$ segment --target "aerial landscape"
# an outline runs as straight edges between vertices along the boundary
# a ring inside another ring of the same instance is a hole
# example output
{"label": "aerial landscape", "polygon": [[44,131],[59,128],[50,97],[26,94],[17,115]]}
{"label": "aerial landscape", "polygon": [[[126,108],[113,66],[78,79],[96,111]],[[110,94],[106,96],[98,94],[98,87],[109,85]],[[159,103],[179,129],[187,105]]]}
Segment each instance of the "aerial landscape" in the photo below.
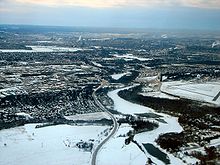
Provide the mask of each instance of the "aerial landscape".
{"label": "aerial landscape", "polygon": [[220,23],[215,19],[220,18],[220,4],[218,0],[212,0],[208,2],[200,0],[177,0],[175,4],[169,0],[107,1],[66,0],[62,2],[54,0],[37,1],[33,0],[1,0],[0,5],[0,165],[147,165],[220,165]]}

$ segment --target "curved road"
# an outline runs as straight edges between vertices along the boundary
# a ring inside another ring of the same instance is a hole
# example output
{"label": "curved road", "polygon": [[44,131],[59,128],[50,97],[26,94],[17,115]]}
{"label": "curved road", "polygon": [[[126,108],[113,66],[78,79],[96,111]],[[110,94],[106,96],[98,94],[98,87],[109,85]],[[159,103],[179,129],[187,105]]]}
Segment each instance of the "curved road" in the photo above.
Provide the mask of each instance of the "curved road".
{"label": "curved road", "polygon": [[101,104],[97,98],[96,94],[95,93],[100,87],[101,89],[101,86],[99,87],[93,92],[92,97],[93,97],[96,104],[105,112],[110,116],[113,122],[113,129],[112,127],[111,131],[106,138],[106,139],[103,140],[95,149],[92,155],[92,158],[91,165],[96,165],[97,157],[97,155],[99,151],[106,142],[114,135],[118,128],[118,124],[116,119],[113,114],[112,114]]}

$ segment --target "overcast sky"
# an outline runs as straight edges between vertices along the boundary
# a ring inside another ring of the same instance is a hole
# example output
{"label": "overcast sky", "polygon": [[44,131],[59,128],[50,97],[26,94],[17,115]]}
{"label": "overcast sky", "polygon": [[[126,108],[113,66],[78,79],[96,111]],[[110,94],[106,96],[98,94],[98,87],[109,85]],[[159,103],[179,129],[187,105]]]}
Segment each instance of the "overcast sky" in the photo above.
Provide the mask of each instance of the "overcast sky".
{"label": "overcast sky", "polygon": [[82,26],[105,27],[115,27],[138,28],[157,28],[198,29],[220,30],[220,0],[0,0],[0,24],[19,24],[50,25],[73,26]]}

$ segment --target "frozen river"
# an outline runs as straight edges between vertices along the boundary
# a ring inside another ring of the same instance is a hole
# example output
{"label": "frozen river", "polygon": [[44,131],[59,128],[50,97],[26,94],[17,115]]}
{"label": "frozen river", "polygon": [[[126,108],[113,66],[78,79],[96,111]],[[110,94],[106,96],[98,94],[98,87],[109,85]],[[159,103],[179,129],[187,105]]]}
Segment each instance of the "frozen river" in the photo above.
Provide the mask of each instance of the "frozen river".
{"label": "frozen river", "polygon": [[[122,88],[124,89],[119,89],[109,92],[108,95],[114,102],[114,109],[122,113],[127,114],[131,114],[133,115],[137,113],[153,113],[159,115],[161,119],[166,122],[159,122],[159,127],[151,131],[145,132],[135,135],[135,139],[141,146],[144,143],[152,144],[154,146],[158,148],[163,152],[166,153],[169,158],[171,164],[184,164],[183,161],[177,158],[172,155],[167,153],[156,144],[155,139],[158,139],[159,134],[171,132],[181,132],[183,129],[178,122],[176,117],[172,117],[172,116],[161,113],[156,113],[153,109],[140,105],[129,102],[119,97],[118,94],[119,91],[128,88]],[[128,125],[122,124],[119,129],[115,136],[103,147],[98,156],[98,165],[114,165],[118,164],[123,165],[132,165],[143,164],[147,162],[147,158],[151,158],[157,165],[163,164],[165,163],[151,155],[145,150],[144,154],[134,143],[128,144],[130,145],[125,145],[125,139],[128,138],[119,135],[125,135],[132,128]],[[195,159],[189,160],[188,158],[188,162],[195,162]],[[153,118],[148,118],[152,121],[157,121]]]}

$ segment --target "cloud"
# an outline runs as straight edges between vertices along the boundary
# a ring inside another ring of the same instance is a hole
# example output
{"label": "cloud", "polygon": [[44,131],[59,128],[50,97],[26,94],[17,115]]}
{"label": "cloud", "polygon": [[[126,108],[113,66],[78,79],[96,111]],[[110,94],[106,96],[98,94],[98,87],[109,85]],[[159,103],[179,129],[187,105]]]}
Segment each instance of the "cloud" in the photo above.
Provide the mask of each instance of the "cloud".
{"label": "cloud", "polygon": [[152,7],[173,6],[184,6],[188,7],[205,8],[215,8],[220,9],[220,0],[13,0],[19,3],[28,4],[43,5],[52,7],[69,6],[79,6],[83,7],[100,8],[122,7],[132,7],[136,6],[141,7]]}
{"label": "cloud", "polygon": [[14,11],[8,8],[0,8],[0,14],[2,12],[3,13],[10,12]]}
{"label": "cloud", "polygon": [[207,8],[220,9],[220,1],[218,0],[179,0],[182,2],[180,2],[182,6],[194,7],[199,8]]}
{"label": "cloud", "polygon": [[69,6],[79,6],[83,7],[100,8],[105,8],[114,7],[122,5],[126,3],[126,0],[118,0],[120,1],[114,0],[61,0],[63,1],[57,0],[17,0],[15,1],[19,3],[28,4],[43,5],[52,7]]}

